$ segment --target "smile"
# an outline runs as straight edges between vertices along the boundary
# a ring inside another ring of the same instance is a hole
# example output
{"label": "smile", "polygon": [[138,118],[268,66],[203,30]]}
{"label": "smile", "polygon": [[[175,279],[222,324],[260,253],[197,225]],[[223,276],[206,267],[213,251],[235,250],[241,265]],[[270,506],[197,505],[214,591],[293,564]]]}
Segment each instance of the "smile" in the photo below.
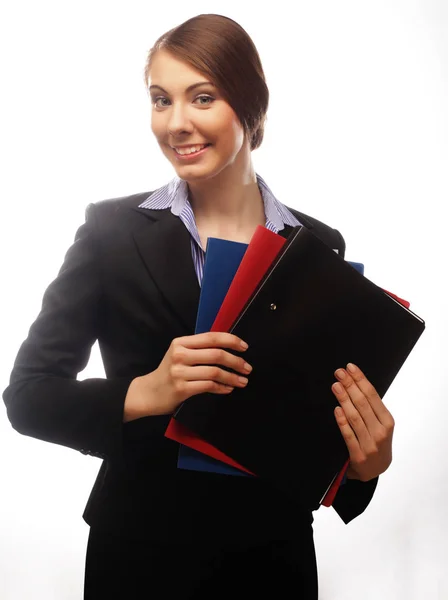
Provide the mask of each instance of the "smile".
{"label": "smile", "polygon": [[174,147],[173,149],[178,157],[186,158],[193,157],[197,156],[203,153],[211,144],[201,144],[203,145],[198,145],[187,147],[182,148],[178,148]]}

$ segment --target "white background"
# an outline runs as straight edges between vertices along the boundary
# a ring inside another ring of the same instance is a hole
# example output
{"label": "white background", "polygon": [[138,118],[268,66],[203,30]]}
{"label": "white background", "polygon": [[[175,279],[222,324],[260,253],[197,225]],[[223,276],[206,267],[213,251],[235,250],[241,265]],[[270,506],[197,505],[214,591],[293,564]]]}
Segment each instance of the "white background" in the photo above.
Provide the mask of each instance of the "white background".
{"label": "white background", "polygon": [[[448,472],[446,370],[447,353],[445,204],[448,190],[448,8],[444,0],[339,0],[306,0],[247,3],[233,1],[159,2],[123,0],[31,1],[10,0],[2,4],[0,17],[1,103],[0,119],[1,269],[2,279],[0,388],[5,389],[15,355],[39,309],[43,291],[56,274],[89,202],[154,189],[170,180],[174,173],[155,145],[150,129],[150,106],[142,80],[146,52],[160,34],[201,12],[215,12],[234,18],[249,32],[260,52],[271,94],[265,142],[253,155],[255,167],[282,201],[341,230],[347,242],[347,259],[365,263],[365,274],[374,282],[411,301],[411,308],[425,320],[428,327],[384,399],[396,420],[393,461],[366,512],[346,527],[333,509],[321,508],[315,515],[315,535],[319,567],[321,600],[447,600]],[[3,409],[0,419],[0,599],[5,600],[81,600],[88,526],[80,518],[101,462],[97,459],[17,434],[10,426]],[[80,377],[104,375],[96,347],[89,365]]]}

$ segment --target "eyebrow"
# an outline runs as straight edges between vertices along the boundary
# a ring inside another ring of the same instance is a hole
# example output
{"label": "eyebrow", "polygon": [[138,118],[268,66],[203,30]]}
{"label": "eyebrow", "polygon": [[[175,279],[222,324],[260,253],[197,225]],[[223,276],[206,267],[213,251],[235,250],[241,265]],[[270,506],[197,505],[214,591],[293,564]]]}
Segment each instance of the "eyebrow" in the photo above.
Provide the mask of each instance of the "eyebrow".
{"label": "eyebrow", "polygon": [[[189,86],[186,90],[187,93],[192,91],[198,87],[206,85],[210,85],[214,87],[212,83],[208,81],[202,81],[196,83]],[[158,89],[165,93],[165,94],[169,94],[165,89],[158,85],[151,85],[149,88],[150,91],[154,89]]]}

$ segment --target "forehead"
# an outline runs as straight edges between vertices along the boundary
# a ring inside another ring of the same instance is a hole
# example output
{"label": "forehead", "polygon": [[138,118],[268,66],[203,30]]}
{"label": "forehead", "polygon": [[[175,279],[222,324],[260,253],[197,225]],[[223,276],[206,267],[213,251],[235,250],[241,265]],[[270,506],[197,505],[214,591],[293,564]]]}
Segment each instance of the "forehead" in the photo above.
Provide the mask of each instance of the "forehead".
{"label": "forehead", "polygon": [[160,49],[154,56],[151,63],[151,67],[149,71],[149,85],[157,85],[167,90],[173,91],[182,90],[195,83],[208,80],[210,79],[187,63],[177,58],[168,52]]}

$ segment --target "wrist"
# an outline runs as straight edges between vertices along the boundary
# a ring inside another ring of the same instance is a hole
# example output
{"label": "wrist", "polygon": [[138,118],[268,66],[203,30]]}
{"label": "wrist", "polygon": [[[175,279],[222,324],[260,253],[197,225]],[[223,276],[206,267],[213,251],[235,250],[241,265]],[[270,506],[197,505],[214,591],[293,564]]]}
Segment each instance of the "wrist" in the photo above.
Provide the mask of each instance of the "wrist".
{"label": "wrist", "polygon": [[359,480],[359,476],[357,474],[352,468],[353,467],[349,466],[346,472],[346,478],[349,479]]}
{"label": "wrist", "polygon": [[124,405],[123,416],[123,423],[129,422],[142,417],[143,416],[139,390],[139,384],[140,376],[131,381],[126,396]]}
{"label": "wrist", "polygon": [[152,373],[147,374],[147,375],[136,377],[129,386],[125,400],[123,416],[123,422],[127,422],[148,416],[152,416],[158,414],[154,407],[154,399],[155,395],[153,390],[152,381]]}

